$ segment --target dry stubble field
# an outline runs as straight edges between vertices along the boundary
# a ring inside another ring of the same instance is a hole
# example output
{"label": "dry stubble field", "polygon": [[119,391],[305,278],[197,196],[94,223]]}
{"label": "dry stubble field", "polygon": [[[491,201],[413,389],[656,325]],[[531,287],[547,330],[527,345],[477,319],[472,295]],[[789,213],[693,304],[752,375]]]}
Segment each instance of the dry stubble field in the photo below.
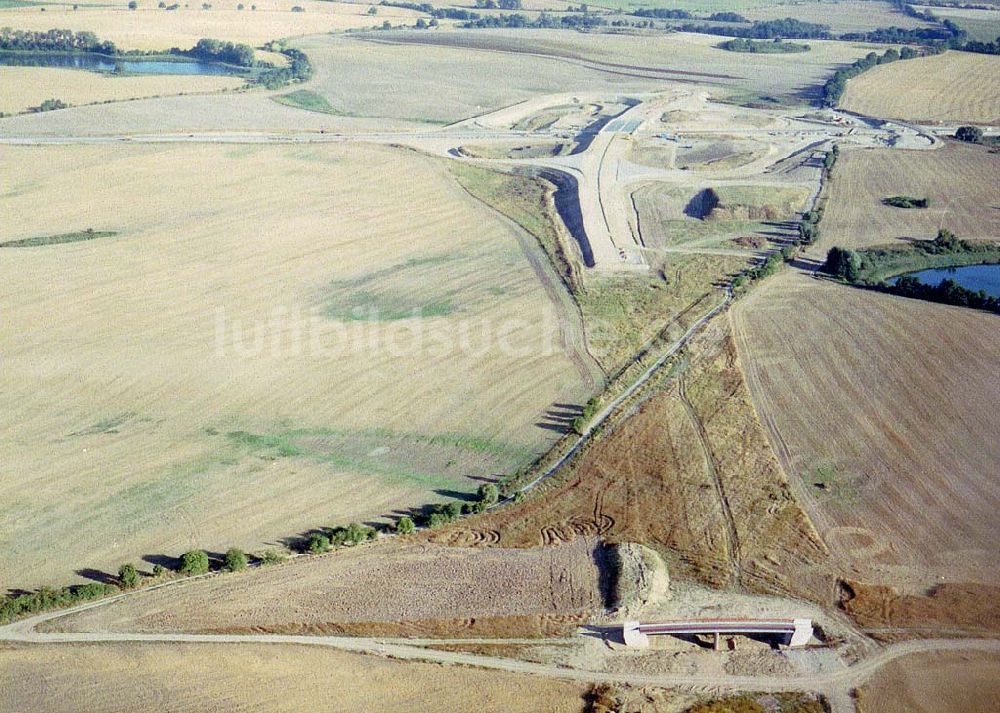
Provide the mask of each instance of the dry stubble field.
{"label": "dry stubble field", "polygon": [[1000,356],[998,317],[987,313],[888,296],[810,279],[794,272],[774,278],[737,305],[734,313],[740,351],[757,407],[786,471],[800,482],[810,514],[846,576],[918,590],[940,581],[997,583],[1000,492],[996,478],[996,463],[1000,461],[1000,423],[996,407],[1000,394],[995,368]]}
{"label": "dry stubble field", "polygon": [[[838,65],[852,62],[878,46],[865,44],[819,41],[811,42],[812,51],[794,55],[765,54],[754,55],[753,63],[747,63],[746,55],[717,49],[721,37],[686,33],[646,36],[638,43],[634,37],[552,30],[478,30],[474,32],[398,32],[382,37],[393,42],[429,44],[484,51],[497,62],[496,52],[549,56],[550,67],[558,63],[589,67],[603,75],[605,85],[634,83],[637,76],[645,78],[644,83],[660,90],[667,81],[718,85],[720,93],[724,88],[796,98],[816,98],[820,86]],[[551,91],[577,91],[573,86]],[[590,81],[590,90],[603,88]]]}
{"label": "dry stubble field", "polygon": [[949,51],[942,55],[897,62],[874,68],[851,80],[840,103],[842,108],[870,116],[932,123],[970,122],[984,124],[1000,124],[1000,87],[994,78],[1000,74],[1000,57],[962,52]]}
{"label": "dry stubble field", "polygon": [[400,541],[386,541],[232,576],[224,576],[143,593],[109,605],[61,619],[48,626],[61,631],[358,634],[462,637],[495,635],[505,637],[570,634],[575,621],[602,610],[598,563],[604,559],[603,549],[592,537],[561,546],[526,550],[454,548],[422,543],[420,535]]}
{"label": "dry stubble field", "polygon": [[863,685],[858,692],[858,713],[993,713],[1000,701],[1000,655],[966,652],[943,652],[912,655],[890,663]]}
{"label": "dry stubble field", "polygon": [[115,77],[84,71],[67,69],[23,67],[0,67],[0,113],[10,114],[24,112],[48,99],[57,98],[71,105],[126,100],[167,95],[207,93],[235,89],[246,84],[243,80],[231,77],[201,76],[133,76]]}
{"label": "dry stubble field", "polygon": [[4,673],[4,685],[0,690],[0,709],[7,711],[50,713],[105,710],[134,711],[146,710],[227,712],[236,711],[287,711],[320,710],[333,712],[423,710],[436,704],[460,713],[503,711],[514,713],[581,713],[586,686],[547,678],[463,667],[399,661],[311,646],[122,643],[96,644],[0,645],[0,668]]}
{"label": "dry stubble field", "polygon": [[825,602],[830,593],[828,573],[816,567],[824,558],[821,543],[791,493],[752,406],[726,317],[722,316],[691,345],[688,359],[671,372],[679,381],[652,392],[649,399],[590,444],[567,473],[556,478],[522,504],[446,528],[430,539],[447,544],[498,544],[505,547],[530,547],[570,542],[582,536],[599,535],[611,542],[638,542],[658,550],[670,568],[671,577],[690,578],[719,587],[735,581],[756,592],[805,595]]}
{"label": "dry stubble field", "polygon": [[84,566],[109,571],[143,554],[178,554],[192,547],[250,549],[310,527],[345,523],[477,488],[478,479],[505,474],[546,448],[556,434],[537,425],[554,403],[582,403],[593,386],[588,360],[555,324],[564,311],[532,242],[464,192],[441,161],[403,150],[344,145],[323,147],[193,146],[8,148],[3,154],[0,172],[13,177],[0,198],[6,240],[65,234],[90,228],[118,235],[65,244],[3,249],[0,296],[4,309],[1,442],[3,451],[0,580],[4,588],[59,582]]}
{"label": "dry stubble field", "polygon": [[[56,27],[95,33],[100,39],[112,41],[121,48],[164,51],[174,47],[186,49],[206,37],[258,45],[283,38],[326,32],[369,28],[388,19],[394,25],[412,25],[420,13],[401,8],[379,7],[377,17],[366,15],[368,5],[310,0],[289,0],[285,2],[245,1],[246,9],[236,10],[237,1],[203,10],[200,3],[184,4],[172,11],[157,8],[155,0],[140,0],[138,10],[128,10],[124,1],[110,7],[107,3],[78,3],[79,9],[73,10],[69,3],[47,7],[44,13],[35,5],[0,10],[0,27],[42,31]],[[305,12],[291,12],[295,5],[305,8]]]}
{"label": "dry stubble field", "polygon": [[775,3],[769,6],[751,8],[739,11],[747,18],[754,21],[780,19],[791,17],[804,22],[813,22],[829,25],[834,33],[862,32],[887,27],[898,27],[909,28],[930,27],[929,23],[913,18],[894,8],[889,2],[868,0],[839,0],[835,3],[807,0],[790,3]]}
{"label": "dry stubble field", "polygon": [[[996,208],[996,180],[1000,172],[1000,155],[991,153],[984,147],[949,141],[943,148],[929,151],[915,151],[884,149],[844,150],[835,168],[821,228],[822,239],[806,251],[811,258],[824,259],[828,248],[835,246],[858,248],[895,242],[902,238],[933,239],[939,228],[946,227],[962,238],[983,238],[1000,239],[1000,212]],[[883,205],[882,200],[895,194],[931,199],[928,209],[902,209]]]}

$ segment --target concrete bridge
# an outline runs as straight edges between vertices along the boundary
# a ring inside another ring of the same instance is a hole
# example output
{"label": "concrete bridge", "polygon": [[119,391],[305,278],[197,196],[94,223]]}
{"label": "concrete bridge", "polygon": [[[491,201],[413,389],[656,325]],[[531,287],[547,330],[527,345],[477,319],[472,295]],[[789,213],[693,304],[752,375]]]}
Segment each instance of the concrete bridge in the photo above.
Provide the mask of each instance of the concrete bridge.
{"label": "concrete bridge", "polygon": [[716,648],[719,648],[719,636],[725,634],[756,635],[776,635],[785,637],[785,643],[792,647],[804,646],[813,636],[812,620],[804,618],[792,619],[698,619],[645,624],[633,621],[623,623],[623,638],[627,646],[641,648],[649,648],[649,636],[662,635],[714,635]]}

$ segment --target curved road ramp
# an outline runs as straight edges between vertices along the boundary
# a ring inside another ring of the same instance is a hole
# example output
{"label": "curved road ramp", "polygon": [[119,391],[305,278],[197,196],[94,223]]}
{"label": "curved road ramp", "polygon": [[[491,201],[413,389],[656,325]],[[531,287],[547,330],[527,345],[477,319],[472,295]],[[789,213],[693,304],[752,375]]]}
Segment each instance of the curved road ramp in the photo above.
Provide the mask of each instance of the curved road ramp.
{"label": "curved road ramp", "polygon": [[638,648],[649,648],[649,637],[657,635],[687,636],[700,635],[714,635],[715,648],[719,648],[720,635],[727,634],[784,636],[786,645],[793,647],[805,646],[813,636],[813,628],[811,620],[807,618],[794,619],[697,619],[645,624],[633,621],[625,622],[623,626],[623,638],[626,646]]}

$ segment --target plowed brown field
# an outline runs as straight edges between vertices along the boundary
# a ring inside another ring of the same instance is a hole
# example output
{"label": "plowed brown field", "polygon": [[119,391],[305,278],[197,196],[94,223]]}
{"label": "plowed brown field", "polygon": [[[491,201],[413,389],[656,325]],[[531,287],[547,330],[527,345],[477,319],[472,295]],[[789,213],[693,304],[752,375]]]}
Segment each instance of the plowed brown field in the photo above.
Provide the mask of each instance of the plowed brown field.
{"label": "plowed brown field", "polygon": [[641,542],[658,550],[670,565],[672,575],[686,576],[720,586],[738,579],[741,584],[756,591],[809,592],[817,598],[828,598],[831,580],[814,567],[824,559],[822,547],[803,512],[797,507],[751,404],[726,320],[723,316],[691,345],[690,363],[678,389],[676,384],[652,396],[640,409],[591,446],[572,472],[523,504],[448,529],[431,537],[440,542],[470,544],[493,540],[502,546],[532,547],[597,534],[609,540]]}
{"label": "plowed brown field", "polygon": [[995,376],[1000,357],[1000,318],[986,313],[883,295],[810,279],[802,274],[785,274],[766,283],[734,308],[739,346],[756,404],[787,472],[797,480],[811,516],[844,572],[869,581],[912,587],[918,591],[938,581],[999,582],[1000,564],[996,543],[1000,537],[1000,484],[996,477],[1000,453],[1000,383]]}

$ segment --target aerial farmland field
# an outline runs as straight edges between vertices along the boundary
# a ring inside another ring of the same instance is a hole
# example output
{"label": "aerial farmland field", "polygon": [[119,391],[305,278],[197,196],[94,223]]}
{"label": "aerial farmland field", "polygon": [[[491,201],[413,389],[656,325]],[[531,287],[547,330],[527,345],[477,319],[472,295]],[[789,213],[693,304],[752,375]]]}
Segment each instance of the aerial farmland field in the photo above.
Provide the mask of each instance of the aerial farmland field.
{"label": "aerial farmland field", "polygon": [[978,80],[985,76],[995,76],[1000,70],[1000,60],[995,56],[958,52],[948,52],[943,55],[923,58],[880,67],[851,82],[843,102],[845,108],[867,115],[897,118],[926,123],[968,122],[995,125],[1000,123],[1000,91],[995,83],[984,84]]}
{"label": "aerial farmland field", "polygon": [[[837,177],[831,182],[821,241],[808,252],[819,260],[830,246],[861,247],[913,240],[930,240],[942,226],[968,239],[997,239],[1000,235],[1000,218],[992,202],[996,194],[994,179],[1000,169],[1000,156],[981,147],[951,142],[935,151],[905,151],[878,149],[845,151],[839,163]],[[927,209],[907,210],[883,204],[884,199],[897,195],[911,195],[929,199]]]}
{"label": "aerial farmland field", "polygon": [[590,713],[853,713],[1000,709],[994,678],[1000,649],[1000,418],[1000,197],[1000,101],[993,7],[926,7],[903,0],[618,0],[594,5],[557,0],[206,3],[0,0],[0,711],[140,710],[539,711]]}
{"label": "aerial farmland field", "polygon": [[[11,308],[5,373],[7,466],[34,484],[30,491],[6,491],[4,577],[43,583],[71,569],[70,561],[105,568],[123,556],[158,554],[200,539],[224,549],[234,539],[246,547],[311,526],[372,517],[441,497],[434,490],[475,490],[471,476],[494,478],[518,468],[553,437],[535,424],[555,402],[580,403],[596,385],[588,359],[565,352],[559,334],[560,306],[550,300],[509,225],[466,196],[438,162],[400,149],[331,147],[79,147],[7,150],[7,171],[22,166],[3,199],[8,239],[28,238],[92,230],[116,234],[75,243],[4,250],[4,302]],[[408,165],[406,186],[390,193],[378,188],[380,165]],[[65,540],[56,557],[39,558],[37,526]],[[507,325],[511,350],[489,342],[482,323],[493,333]],[[200,171],[220,172],[212,185],[185,178]],[[477,339],[475,353],[464,354],[458,339]],[[48,206],[44,213],[24,209],[40,200]],[[488,412],[476,404],[494,389]],[[401,319],[418,314],[419,330]],[[80,304],[78,315],[60,308]],[[34,279],[47,274],[44,290]],[[67,486],[80,497],[65,498]]]}

